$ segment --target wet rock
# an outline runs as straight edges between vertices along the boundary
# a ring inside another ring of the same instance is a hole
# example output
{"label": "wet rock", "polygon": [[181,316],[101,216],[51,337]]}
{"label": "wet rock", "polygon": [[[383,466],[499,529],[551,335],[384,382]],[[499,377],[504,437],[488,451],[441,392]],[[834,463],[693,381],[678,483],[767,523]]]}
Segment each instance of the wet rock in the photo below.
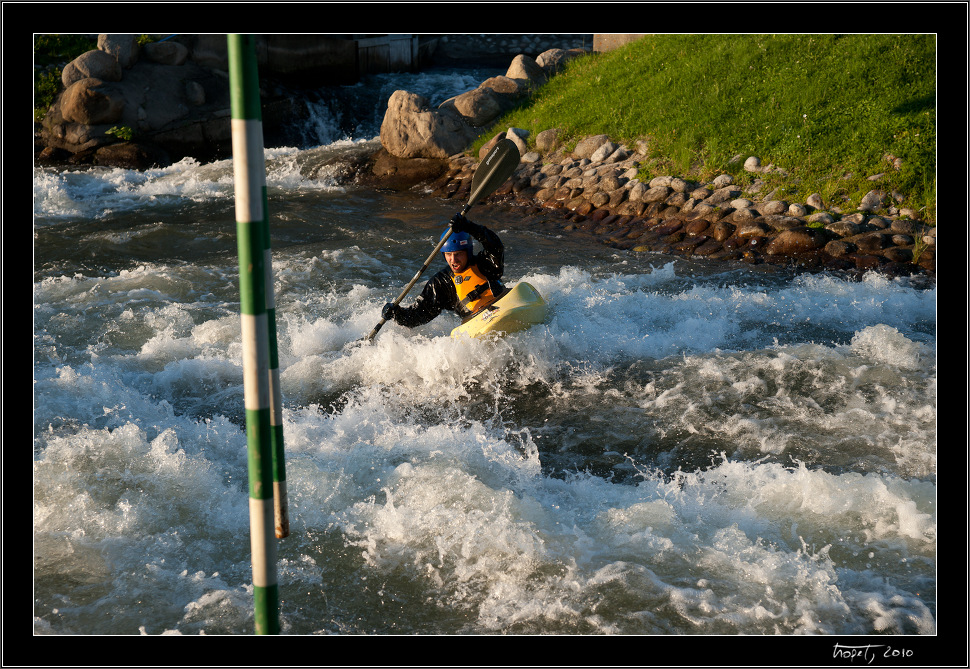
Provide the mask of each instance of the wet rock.
{"label": "wet rock", "polygon": [[823,248],[830,239],[821,228],[797,227],[781,232],[772,238],[766,247],[765,252],[770,255],[796,255]]}
{"label": "wet rock", "polygon": [[763,221],[755,220],[738,225],[735,233],[738,238],[743,240],[755,237],[764,237],[768,235],[770,229]]}

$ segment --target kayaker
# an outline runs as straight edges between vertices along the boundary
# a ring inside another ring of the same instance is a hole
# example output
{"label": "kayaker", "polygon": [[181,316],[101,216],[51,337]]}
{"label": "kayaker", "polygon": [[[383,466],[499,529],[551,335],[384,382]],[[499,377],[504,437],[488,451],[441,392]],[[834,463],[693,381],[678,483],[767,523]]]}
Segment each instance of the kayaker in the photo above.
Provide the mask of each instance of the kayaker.
{"label": "kayaker", "polygon": [[[504,247],[499,237],[486,227],[469,221],[461,214],[457,214],[450,222],[452,234],[441,250],[448,266],[437,273],[428,281],[421,293],[409,307],[387,303],[382,311],[382,318],[394,321],[400,325],[411,328],[428,323],[446,309],[455,312],[464,321],[489,305],[508,291],[501,281],[504,270]],[[482,246],[481,252],[473,254],[473,240],[477,240]]]}

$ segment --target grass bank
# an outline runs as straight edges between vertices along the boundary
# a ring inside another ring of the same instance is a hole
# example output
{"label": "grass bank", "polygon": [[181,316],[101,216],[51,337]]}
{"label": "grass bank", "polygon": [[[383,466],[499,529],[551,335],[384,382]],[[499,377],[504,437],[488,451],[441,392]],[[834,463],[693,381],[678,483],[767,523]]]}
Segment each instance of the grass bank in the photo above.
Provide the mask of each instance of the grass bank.
{"label": "grass bank", "polygon": [[[543,129],[560,128],[568,143],[593,134],[608,134],[613,140],[633,146],[637,139],[646,139],[650,150],[641,174],[646,178],[661,174],[700,177],[727,172],[743,183],[755,177],[743,170],[743,160],[752,155],[787,170],[788,177],[771,177],[789,199],[802,201],[817,191],[826,203],[845,212],[853,210],[866,192],[878,187],[905,195],[903,205],[920,211],[922,219],[935,222],[936,180],[936,37],[930,35],[657,35],[645,37],[614,51],[574,59],[524,106],[504,116],[496,127],[519,127],[530,131],[530,140]],[[893,158],[902,159],[899,170],[890,163]]]}

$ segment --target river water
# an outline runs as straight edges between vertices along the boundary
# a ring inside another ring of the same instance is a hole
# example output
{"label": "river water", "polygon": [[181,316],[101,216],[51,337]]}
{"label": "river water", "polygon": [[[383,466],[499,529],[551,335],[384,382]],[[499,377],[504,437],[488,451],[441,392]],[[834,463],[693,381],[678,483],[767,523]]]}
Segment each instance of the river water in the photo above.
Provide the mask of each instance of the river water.
{"label": "river water", "polygon": [[[937,634],[936,289],[872,274],[858,280],[631,254],[525,229],[506,211],[483,204],[468,215],[499,232],[507,248],[506,280],[531,282],[552,305],[548,323],[494,341],[452,340],[450,314],[413,331],[388,323],[369,346],[360,342],[422,263],[460,202],[360,189],[327,173],[333,154],[373,148],[376,130],[364,122],[348,137],[321,111],[314,144],[266,150],[292,534],[279,542],[281,621],[284,634],[899,635]],[[34,169],[34,308],[33,474],[34,632],[42,634],[252,634],[253,615],[232,162],[183,162],[165,169]],[[444,96],[476,85],[442,75],[425,83]]]}

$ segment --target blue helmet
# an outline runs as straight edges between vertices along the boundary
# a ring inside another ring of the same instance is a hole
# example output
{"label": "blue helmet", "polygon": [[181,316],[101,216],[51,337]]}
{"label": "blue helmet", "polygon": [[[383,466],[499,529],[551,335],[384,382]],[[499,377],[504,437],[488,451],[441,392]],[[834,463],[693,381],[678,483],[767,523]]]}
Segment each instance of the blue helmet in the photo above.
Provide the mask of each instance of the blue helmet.
{"label": "blue helmet", "polygon": [[[469,233],[465,232],[454,232],[450,237],[446,243],[442,246],[441,251],[443,253],[461,251],[467,251],[470,257],[472,255],[473,243],[473,239]],[[449,233],[450,229],[442,233],[442,239]]]}

